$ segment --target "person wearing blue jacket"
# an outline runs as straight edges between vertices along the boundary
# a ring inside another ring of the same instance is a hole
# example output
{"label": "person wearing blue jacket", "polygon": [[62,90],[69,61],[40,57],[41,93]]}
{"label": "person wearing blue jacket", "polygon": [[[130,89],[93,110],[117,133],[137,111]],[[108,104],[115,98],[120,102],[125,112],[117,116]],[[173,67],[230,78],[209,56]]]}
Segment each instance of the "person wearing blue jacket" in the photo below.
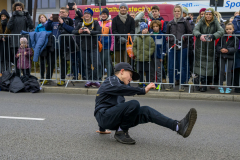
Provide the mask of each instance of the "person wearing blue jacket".
{"label": "person wearing blue jacket", "polygon": [[[155,51],[151,58],[152,58],[151,65],[151,74],[150,76],[151,82],[155,82],[155,76],[157,72],[157,82],[166,83],[166,77],[163,64],[164,59],[166,52],[166,41],[165,36],[162,36],[163,32],[161,29],[162,27],[162,23],[158,20],[153,20],[150,25],[150,29],[149,30],[150,34],[154,34],[151,37],[153,38],[156,45]],[[156,89],[159,89],[160,85],[158,85]]]}
{"label": "person wearing blue jacket", "polygon": [[73,25],[73,20],[67,16],[70,14],[68,8],[64,7],[63,6],[60,10],[59,19],[58,17],[59,22],[53,22],[53,19],[52,14],[50,17],[48,21],[45,26],[45,29],[48,31],[52,31],[52,32],[56,39],[59,39],[58,43],[57,44],[57,53],[61,52],[60,53],[61,65],[61,80],[56,84],[60,86],[65,85],[65,80],[66,72],[65,74],[66,68],[65,64],[66,58],[66,52],[72,51],[70,50],[75,50],[75,44],[71,36],[61,36],[60,40],[59,38],[59,36],[62,34],[71,34],[74,28]]}
{"label": "person wearing blue jacket", "polygon": [[[237,53],[235,55],[235,63],[234,67],[235,65],[234,72],[234,86],[240,86],[239,80],[240,72],[240,42],[239,40],[239,45]],[[232,22],[234,26],[234,33],[236,34],[240,34],[240,16],[238,15],[239,16],[235,16],[234,20]],[[238,93],[240,93],[240,88],[235,88],[235,92]],[[240,37],[238,37],[239,38],[240,40]]]}
{"label": "person wearing blue jacket", "polygon": [[[51,40],[50,42],[49,40],[50,45],[47,45],[47,46],[42,52],[40,55],[40,71],[41,79],[44,79],[45,66],[46,60],[48,65],[47,70],[46,79],[49,79],[44,81],[43,80],[42,84],[48,84],[49,82],[48,80],[52,78],[54,68],[55,64],[55,60],[56,58],[54,53],[52,49],[54,45]],[[39,22],[38,26],[35,28],[35,32],[41,32],[46,31],[45,26],[47,22],[47,18],[44,14],[40,14],[38,18],[38,22]],[[50,35],[48,39],[52,39],[52,35]],[[52,31],[47,31],[50,32]]]}

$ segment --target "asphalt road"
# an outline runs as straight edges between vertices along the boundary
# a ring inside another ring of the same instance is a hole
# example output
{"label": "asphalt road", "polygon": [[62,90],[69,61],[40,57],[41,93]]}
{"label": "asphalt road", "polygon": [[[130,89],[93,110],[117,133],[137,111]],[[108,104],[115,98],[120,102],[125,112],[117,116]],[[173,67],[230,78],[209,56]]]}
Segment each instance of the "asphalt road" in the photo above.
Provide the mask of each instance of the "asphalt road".
{"label": "asphalt road", "polygon": [[[37,160],[42,159],[71,160],[100,159],[107,160],[120,159],[133,160],[137,159],[141,160],[152,159],[164,159],[171,160],[175,159],[192,160],[206,160],[210,159],[217,160],[223,159],[232,160],[240,159],[240,107],[239,102],[228,102],[181,100],[140,98],[130,97],[126,100],[134,99],[139,100],[142,105],[148,105],[156,109],[167,116],[178,120],[182,119],[191,107],[195,107],[198,112],[198,118],[191,135],[185,139],[170,130],[154,124],[143,124],[130,129],[129,135],[138,142],[134,145],[126,145],[118,143],[114,138],[114,131],[109,135],[99,135],[95,131],[99,128],[93,115],[95,96],[77,95],[73,95],[37,93],[38,94],[22,93],[14,94],[12,93],[0,92],[0,160],[24,160],[22,159]],[[41,120],[5,119],[1,116],[43,118]]]}

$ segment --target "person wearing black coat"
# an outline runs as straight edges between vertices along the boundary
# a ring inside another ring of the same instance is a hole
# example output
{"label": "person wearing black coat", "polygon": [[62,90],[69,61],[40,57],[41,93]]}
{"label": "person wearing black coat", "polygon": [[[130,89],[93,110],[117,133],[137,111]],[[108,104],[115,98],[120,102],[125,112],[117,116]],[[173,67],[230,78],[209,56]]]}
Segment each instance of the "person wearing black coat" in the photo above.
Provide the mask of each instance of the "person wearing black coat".
{"label": "person wearing black coat", "polygon": [[[12,7],[12,12],[13,10],[12,16],[9,21],[7,25],[7,27],[11,32],[11,34],[20,34],[21,30],[28,31],[32,29],[33,29],[33,22],[28,12],[26,11],[24,11],[24,4],[20,2],[15,2]],[[20,44],[20,41],[19,41],[21,37],[19,36],[11,36],[10,38],[12,39],[10,43],[11,43],[12,54],[16,54]],[[15,65],[15,69],[17,76],[20,76],[20,72],[18,68],[17,70],[16,63]],[[12,58],[11,59],[13,63],[15,55],[11,55]],[[15,58],[15,64],[17,61]]]}
{"label": "person wearing black coat", "polygon": [[[120,4],[119,9],[120,10],[118,14],[114,19],[113,17],[112,26],[112,33],[115,34],[126,34],[130,33],[131,34],[135,34],[135,22],[133,18],[127,13],[128,9],[128,7],[125,3],[121,3],[123,4]],[[131,58],[127,55],[126,50],[127,36],[125,35],[121,36],[117,35],[115,37],[115,60],[112,61],[118,63],[121,61],[121,62],[125,61],[126,62],[131,63]],[[112,59],[114,59],[114,55],[112,55]],[[127,60],[125,59],[127,56]]]}
{"label": "person wearing black coat", "polygon": [[[9,54],[9,36],[4,36],[0,35],[0,67],[1,67],[0,71],[2,74],[2,72],[10,69],[9,56],[10,52]],[[10,17],[8,13],[4,8],[1,12],[0,17],[1,17],[0,28],[0,34],[9,34],[11,33],[9,29],[7,28],[7,24],[9,20]]]}
{"label": "person wearing black coat", "polygon": [[[97,50],[97,42],[98,44],[97,34],[101,34],[101,29],[99,24],[98,21],[93,20],[92,15],[93,17],[93,11],[89,8],[87,8],[84,12],[84,17],[83,22],[78,24],[72,32],[72,34],[79,35],[83,35],[81,36],[76,36],[76,40],[81,38],[81,44],[82,52],[81,57],[87,70],[86,69],[86,74],[87,80],[89,80],[85,85],[86,89],[92,86],[100,87],[100,83],[96,81],[98,81],[100,76],[98,70],[101,69],[101,63],[100,54]],[[92,82],[93,79],[95,82]]]}

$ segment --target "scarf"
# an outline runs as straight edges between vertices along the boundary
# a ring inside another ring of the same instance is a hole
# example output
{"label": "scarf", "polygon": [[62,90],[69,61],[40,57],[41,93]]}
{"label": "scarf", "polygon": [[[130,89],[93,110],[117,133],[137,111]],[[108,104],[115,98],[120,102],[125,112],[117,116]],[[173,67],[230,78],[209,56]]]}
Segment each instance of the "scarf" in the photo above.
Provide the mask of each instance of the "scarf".
{"label": "scarf", "polygon": [[84,18],[83,20],[84,26],[88,26],[92,24],[93,23],[93,19],[92,17],[91,22],[87,23],[88,22],[85,22]]}
{"label": "scarf", "polygon": [[118,15],[121,21],[125,24],[127,17],[128,14],[122,15],[122,13],[121,15],[119,11]]}
{"label": "scarf", "polygon": [[24,12],[22,11],[14,11],[18,14],[16,15],[24,16]]}
{"label": "scarf", "polygon": [[205,17],[205,22],[208,28],[210,25],[210,24],[214,19],[213,17],[212,20],[208,23]]}
{"label": "scarf", "polygon": [[177,19],[174,15],[174,21],[177,23],[182,17],[182,15],[178,18]]}
{"label": "scarf", "polygon": [[6,26],[8,21],[8,19],[4,19],[6,20],[1,20],[1,24],[4,26]]}

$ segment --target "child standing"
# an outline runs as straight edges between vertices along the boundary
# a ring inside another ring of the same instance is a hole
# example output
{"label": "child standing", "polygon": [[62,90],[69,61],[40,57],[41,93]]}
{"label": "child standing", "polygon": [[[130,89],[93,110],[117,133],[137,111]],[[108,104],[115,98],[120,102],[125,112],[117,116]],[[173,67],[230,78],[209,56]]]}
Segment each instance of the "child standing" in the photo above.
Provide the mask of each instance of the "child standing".
{"label": "child standing", "polygon": [[[166,76],[164,70],[163,62],[165,53],[166,53],[166,41],[165,36],[159,35],[160,34],[164,34],[161,29],[162,25],[162,23],[158,20],[153,20],[150,25],[150,31],[149,29],[150,34],[154,34],[151,36],[155,42],[156,47],[155,52],[151,57],[151,71],[150,76],[151,82],[154,82],[155,80],[155,76],[157,72],[157,82],[167,83],[166,82]],[[159,84],[158,87],[155,89],[159,89]],[[155,72],[156,70],[156,73]]]}
{"label": "child standing", "polygon": [[228,23],[226,26],[225,30],[228,35],[221,38],[217,45],[217,51],[219,55],[220,59],[219,57],[220,78],[220,85],[223,85],[223,81],[225,72],[225,65],[227,65],[227,72],[226,76],[227,84],[228,88],[227,86],[225,93],[223,88],[224,87],[219,87],[219,89],[220,93],[224,93],[230,94],[232,89],[229,88],[229,86],[231,86],[232,79],[231,81],[231,71],[233,66],[234,58],[234,53],[236,53],[238,49],[239,43],[239,41],[237,37],[233,37],[232,35],[234,31],[234,26],[232,23]]}
{"label": "child standing", "polygon": [[[148,30],[148,26],[145,22],[141,22],[140,27],[140,33],[137,34],[143,34],[141,35],[136,37],[134,41],[133,50],[136,59],[134,59],[138,62],[137,69],[139,66],[140,82],[144,82],[144,71],[146,74],[146,81],[149,82],[150,82],[149,73],[150,64],[149,62],[151,61],[151,57],[153,54],[155,50],[155,44],[153,39],[149,34]],[[141,84],[138,86],[142,87]]]}
{"label": "child standing", "polygon": [[17,53],[15,57],[18,59],[17,64],[17,68],[22,70],[23,74],[24,75],[28,75],[28,76],[30,75],[31,63],[31,58],[33,55],[32,49],[30,48],[28,48],[28,43],[27,38],[23,37],[21,38],[20,39],[20,46]]}

